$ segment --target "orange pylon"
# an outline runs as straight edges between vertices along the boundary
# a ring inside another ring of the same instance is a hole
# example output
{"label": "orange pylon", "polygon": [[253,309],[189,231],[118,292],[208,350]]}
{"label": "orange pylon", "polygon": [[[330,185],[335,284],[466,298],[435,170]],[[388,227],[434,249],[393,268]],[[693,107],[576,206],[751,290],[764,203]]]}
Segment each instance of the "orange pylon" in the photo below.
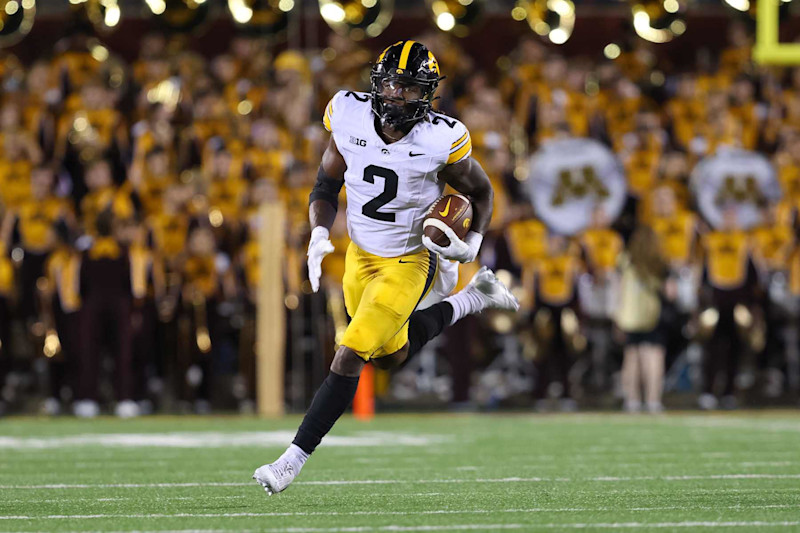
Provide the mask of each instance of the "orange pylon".
{"label": "orange pylon", "polygon": [[363,369],[360,377],[359,384],[353,402],[353,414],[356,419],[367,421],[373,419],[375,412],[375,401],[374,390],[375,372],[374,368],[371,364],[367,364]]}

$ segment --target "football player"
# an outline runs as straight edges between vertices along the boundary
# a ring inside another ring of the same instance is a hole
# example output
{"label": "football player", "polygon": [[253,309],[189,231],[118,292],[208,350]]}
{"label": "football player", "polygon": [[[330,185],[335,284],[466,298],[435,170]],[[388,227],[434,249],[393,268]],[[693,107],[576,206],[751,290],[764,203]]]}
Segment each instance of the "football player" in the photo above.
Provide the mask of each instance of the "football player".
{"label": "football player", "polygon": [[[258,468],[253,477],[271,494],[284,490],[295,478],[307,459],[353,399],[364,364],[371,362],[381,369],[395,368],[448,325],[483,308],[519,309],[517,300],[489,269],[481,268],[464,290],[428,307],[433,300],[446,296],[454,288],[458,264],[447,261],[472,262],[476,257],[492,214],[493,190],[488,176],[471,156],[471,137],[462,122],[430,110],[440,77],[437,59],[422,43],[403,40],[383,50],[371,72],[372,94],[340,91],[330,100],[322,121],[332,135],[322,159],[317,183],[310,197],[309,215],[312,229],[308,253],[309,278],[314,292],[319,288],[322,258],[333,251],[328,232],[335,219],[341,187],[347,185],[347,225],[351,243],[347,251],[343,286],[346,310],[352,318],[336,353],[329,374],[317,392],[290,448],[275,462]],[[449,227],[444,231],[451,243],[442,248],[421,234],[427,211],[442,194],[445,184],[470,197],[474,211],[472,229],[462,241]]]}

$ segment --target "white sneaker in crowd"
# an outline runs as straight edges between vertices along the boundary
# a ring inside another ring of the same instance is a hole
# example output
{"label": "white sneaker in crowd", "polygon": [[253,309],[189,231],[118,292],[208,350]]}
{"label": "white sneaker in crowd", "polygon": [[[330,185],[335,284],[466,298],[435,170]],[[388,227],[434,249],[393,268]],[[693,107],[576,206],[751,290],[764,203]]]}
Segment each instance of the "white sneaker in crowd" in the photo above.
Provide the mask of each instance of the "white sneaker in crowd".
{"label": "white sneaker in crowd", "polygon": [[137,417],[140,415],[140,411],[139,407],[137,403],[131,400],[124,400],[117,403],[115,409],[115,415],[119,418],[125,419]]}
{"label": "white sneaker in crowd", "polygon": [[41,407],[41,412],[48,416],[58,416],[61,412],[61,404],[59,400],[53,397],[48,397],[50,398],[45,399]]}
{"label": "white sneaker in crowd", "polygon": [[626,400],[623,404],[623,410],[628,413],[637,413],[641,412],[642,408],[642,402],[638,400]]}
{"label": "white sneaker in crowd", "polygon": [[98,402],[91,400],[78,400],[73,405],[73,412],[77,418],[94,418],[98,416],[100,412]]}
{"label": "white sneaker in crowd", "polygon": [[703,410],[712,410],[717,408],[719,403],[717,398],[713,394],[707,393],[702,393],[698,399],[698,406]]}

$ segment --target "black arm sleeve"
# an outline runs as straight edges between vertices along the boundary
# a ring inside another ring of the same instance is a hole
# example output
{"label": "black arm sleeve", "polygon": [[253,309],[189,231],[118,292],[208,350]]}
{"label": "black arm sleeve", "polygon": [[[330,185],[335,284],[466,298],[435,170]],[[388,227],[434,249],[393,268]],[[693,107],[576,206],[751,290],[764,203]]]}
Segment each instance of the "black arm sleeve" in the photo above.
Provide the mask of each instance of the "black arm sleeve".
{"label": "black arm sleeve", "polygon": [[316,182],[309,197],[309,205],[317,200],[323,200],[331,204],[338,211],[338,196],[341,189],[344,184],[344,180],[338,180],[327,175],[320,165]]}

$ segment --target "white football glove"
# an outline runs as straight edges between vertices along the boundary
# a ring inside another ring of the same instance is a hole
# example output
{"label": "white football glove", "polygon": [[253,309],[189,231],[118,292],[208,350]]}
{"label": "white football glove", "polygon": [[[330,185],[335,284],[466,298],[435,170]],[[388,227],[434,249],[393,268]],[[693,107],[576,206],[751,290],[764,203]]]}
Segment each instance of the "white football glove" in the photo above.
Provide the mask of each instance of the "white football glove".
{"label": "white football glove", "polygon": [[321,268],[321,264],[324,257],[334,251],[334,247],[329,238],[329,230],[321,226],[317,226],[312,230],[307,253],[308,258],[307,262],[308,266],[309,280],[311,284],[313,292],[317,292],[320,286]]}
{"label": "white football glove", "polygon": [[428,249],[438,254],[442,257],[449,260],[456,260],[462,263],[466,263],[474,261],[478,254],[483,238],[482,234],[472,231],[467,234],[464,240],[461,240],[450,227],[446,226],[440,227],[451,242],[447,247],[442,247],[436,244],[429,238],[423,235],[422,240],[424,246]]}

